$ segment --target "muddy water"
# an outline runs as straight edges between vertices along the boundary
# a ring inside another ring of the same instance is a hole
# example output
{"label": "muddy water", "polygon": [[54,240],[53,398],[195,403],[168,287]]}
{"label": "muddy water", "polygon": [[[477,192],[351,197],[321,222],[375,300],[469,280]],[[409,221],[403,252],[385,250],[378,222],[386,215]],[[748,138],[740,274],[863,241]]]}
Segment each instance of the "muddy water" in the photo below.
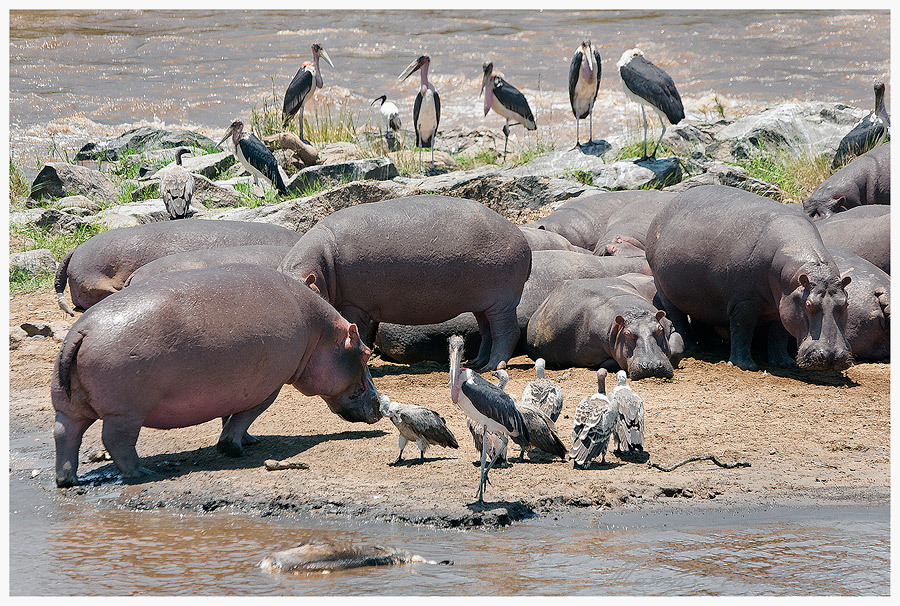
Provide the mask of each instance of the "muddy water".
{"label": "muddy water", "polygon": [[134,125],[149,123],[188,127],[218,135],[236,117],[249,118],[251,108],[268,98],[280,108],[281,96],[302,61],[309,59],[311,42],[319,42],[327,49],[336,67],[323,66],[325,88],[317,94],[315,112],[349,112],[361,127],[374,115],[369,101],[384,93],[398,103],[408,127],[418,76],[398,84],[396,77],[420,52],[432,55],[431,78],[442,98],[442,129],[460,125],[503,126],[499,116],[483,117],[479,91],[482,62],[488,60],[530,99],[540,130],[527,136],[550,140],[575,138],[567,89],[568,67],[574,49],[583,38],[592,38],[602,55],[602,79],[594,123],[600,137],[621,134],[624,126],[636,127],[640,109],[625,101],[615,64],[624,50],[637,46],[674,77],[690,118],[715,113],[714,93],[731,116],[787,99],[839,101],[867,108],[872,104],[872,80],[885,79],[890,105],[890,14],[886,11],[351,11],[266,11],[10,11],[10,118],[12,151],[32,170],[35,156],[48,156],[48,148],[77,149],[91,137],[117,134]]}
{"label": "muddy water", "polygon": [[[355,521],[326,515],[290,520],[252,519],[239,515],[117,510],[101,503],[61,501],[52,490],[24,477],[10,479],[10,595],[353,595],[376,594],[413,595],[567,595],[629,594],[652,595],[887,595],[889,591],[889,507],[765,508],[660,514],[631,511],[582,514],[523,522],[502,530],[464,532]],[[263,557],[317,535],[406,549],[432,560],[453,559],[454,566],[417,565],[294,576],[268,574],[256,566]]]}

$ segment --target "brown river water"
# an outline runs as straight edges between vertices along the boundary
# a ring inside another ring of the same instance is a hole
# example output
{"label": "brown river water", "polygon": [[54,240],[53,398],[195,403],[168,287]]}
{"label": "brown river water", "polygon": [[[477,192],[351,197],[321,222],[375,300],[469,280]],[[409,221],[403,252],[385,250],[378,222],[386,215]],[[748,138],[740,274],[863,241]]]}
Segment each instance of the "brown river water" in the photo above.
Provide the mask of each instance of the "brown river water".
{"label": "brown river water", "polygon": [[[88,141],[146,123],[196,129],[218,138],[234,117],[244,118],[274,90],[278,100],[314,41],[326,47],[337,68],[323,67],[325,87],[317,96],[319,112],[350,112],[359,126],[373,118],[368,102],[382,93],[397,102],[408,125],[418,78],[399,84],[395,76],[422,51],[432,55],[431,78],[443,99],[442,127],[503,124],[497,116],[483,117],[479,95],[481,63],[488,59],[533,101],[540,137],[567,142],[575,137],[567,90],[567,71],[572,52],[583,37],[600,46],[603,73],[593,129],[601,137],[638,129],[639,107],[626,103],[614,64],[624,50],[636,46],[673,76],[691,118],[715,117],[713,99],[716,94],[730,117],[783,101],[838,101],[869,108],[875,78],[885,79],[891,99],[888,11],[545,11],[266,11],[244,13],[215,11],[10,11],[10,149],[32,176],[53,146],[72,152]],[[29,443],[44,442],[42,457],[52,456],[47,435],[37,434],[10,443],[10,595],[111,595],[586,594],[887,595],[890,590],[889,507],[756,508],[701,513],[619,511],[524,521],[502,530],[466,532],[364,522],[347,518],[257,519],[239,515],[119,510],[101,502],[65,502],[30,476]],[[405,549],[434,560],[453,559],[451,567],[420,565],[296,577],[271,576],[255,566],[264,556],[314,535],[338,536]]]}
{"label": "brown river water", "polygon": [[484,118],[479,92],[482,62],[488,60],[531,100],[539,131],[519,136],[540,137],[541,141],[574,142],[575,126],[568,99],[568,67],[574,50],[584,37],[593,40],[602,55],[602,79],[594,118],[595,137],[639,133],[640,109],[626,100],[615,64],[625,50],[636,46],[671,75],[682,95],[689,118],[716,117],[715,95],[730,117],[784,101],[838,101],[869,109],[873,102],[873,80],[884,79],[891,104],[889,11],[542,11],[358,11],[10,11],[10,143],[14,154],[31,174],[51,148],[74,151],[90,139],[117,134],[139,124],[152,124],[198,129],[218,139],[234,118],[249,119],[250,109],[275,96],[279,108],[284,90],[316,41],[326,47],[336,67],[323,66],[324,89],[317,92],[315,111],[336,117],[345,111],[362,127],[375,117],[369,102],[383,93],[399,105],[406,128],[410,125],[418,75],[400,84],[396,77],[410,61],[423,52],[433,57],[429,75],[442,99],[441,130],[460,125],[502,127],[502,119],[493,113]]}

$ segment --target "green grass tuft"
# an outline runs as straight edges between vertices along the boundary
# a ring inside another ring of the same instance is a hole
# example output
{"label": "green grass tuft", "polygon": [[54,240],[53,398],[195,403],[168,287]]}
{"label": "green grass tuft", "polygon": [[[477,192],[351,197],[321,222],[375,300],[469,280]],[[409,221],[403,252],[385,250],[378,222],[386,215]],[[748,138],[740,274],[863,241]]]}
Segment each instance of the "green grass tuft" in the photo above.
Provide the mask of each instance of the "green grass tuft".
{"label": "green grass tuft", "polygon": [[798,155],[783,151],[771,149],[759,144],[749,157],[732,163],[745,169],[749,176],[777,184],[790,200],[799,201],[805,200],[821,183],[832,174],[830,158],[826,155],[811,157],[805,154]]}
{"label": "green grass tuft", "polygon": [[53,287],[55,278],[54,272],[41,272],[36,274],[27,272],[17,267],[14,267],[9,269],[9,290],[10,294],[32,293],[41,290],[47,290]]}

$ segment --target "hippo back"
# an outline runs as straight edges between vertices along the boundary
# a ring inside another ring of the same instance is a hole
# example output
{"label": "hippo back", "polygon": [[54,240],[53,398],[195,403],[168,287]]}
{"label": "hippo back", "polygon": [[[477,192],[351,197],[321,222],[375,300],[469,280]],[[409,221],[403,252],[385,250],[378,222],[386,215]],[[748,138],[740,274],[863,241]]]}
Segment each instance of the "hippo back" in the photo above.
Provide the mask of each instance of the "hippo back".
{"label": "hippo back", "polygon": [[823,241],[828,245],[836,245],[846,248],[879,268],[890,275],[890,206],[882,205],[872,205],[870,206],[859,206],[831,216],[815,223]]}
{"label": "hippo back", "polygon": [[138,283],[152,276],[175,271],[183,271],[236,263],[246,263],[259,265],[272,269],[276,269],[290,249],[290,247],[262,245],[243,246],[181,252],[156,259],[139,268],[129,276],[125,283],[125,287]]}
{"label": "hippo back", "polygon": [[565,238],[574,245],[589,250],[593,250],[600,235],[604,232],[607,220],[611,214],[626,204],[629,200],[612,192],[582,197],[565,203],[544,218],[527,224],[524,227],[541,229],[559,234]]}
{"label": "hippo back", "polygon": [[606,245],[615,243],[617,236],[633,243],[639,248],[644,248],[647,231],[653,219],[677,194],[670,192],[663,192],[655,190],[635,190],[628,204],[614,212],[608,219],[606,228],[603,234],[599,237],[594,249],[594,254],[606,254]]}

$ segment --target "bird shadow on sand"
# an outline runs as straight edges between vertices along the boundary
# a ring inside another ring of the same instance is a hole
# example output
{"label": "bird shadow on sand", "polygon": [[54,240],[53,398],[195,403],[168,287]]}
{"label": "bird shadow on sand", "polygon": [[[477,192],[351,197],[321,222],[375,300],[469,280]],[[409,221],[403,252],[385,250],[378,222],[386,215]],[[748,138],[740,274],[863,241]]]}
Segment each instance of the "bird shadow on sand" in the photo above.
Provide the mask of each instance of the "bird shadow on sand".
{"label": "bird shadow on sand", "polygon": [[587,466],[578,471],[597,470],[603,470],[614,469],[625,465],[625,463],[614,461],[606,461],[606,463],[602,463],[598,461],[591,461],[591,463]]}
{"label": "bird shadow on sand", "polygon": [[388,464],[390,467],[413,467],[424,464],[446,460],[451,460],[456,457],[443,457],[439,456],[437,457],[426,457],[423,459],[416,457],[405,459],[398,462],[394,461]]}
{"label": "bird shadow on sand", "polygon": [[585,155],[590,155],[599,157],[613,148],[606,140],[600,139],[593,140],[581,143],[578,149]]}
{"label": "bird shadow on sand", "polygon": [[[297,456],[321,443],[336,440],[353,440],[373,438],[387,435],[386,430],[360,430],[303,436],[259,435],[260,443],[244,447],[244,455],[240,457],[230,457],[218,451],[215,444],[194,450],[153,455],[141,458],[140,465],[154,473],[131,481],[121,480],[123,483],[136,484],[165,480],[180,477],[195,471],[237,470],[263,467],[266,459],[283,460]],[[78,484],[96,486],[120,481],[120,475],[113,462],[79,476]]]}
{"label": "bird shadow on sand", "polygon": [[649,452],[645,451],[629,451],[631,452],[622,451],[614,452],[615,456],[621,460],[626,462],[644,464],[648,462],[650,458]]}

